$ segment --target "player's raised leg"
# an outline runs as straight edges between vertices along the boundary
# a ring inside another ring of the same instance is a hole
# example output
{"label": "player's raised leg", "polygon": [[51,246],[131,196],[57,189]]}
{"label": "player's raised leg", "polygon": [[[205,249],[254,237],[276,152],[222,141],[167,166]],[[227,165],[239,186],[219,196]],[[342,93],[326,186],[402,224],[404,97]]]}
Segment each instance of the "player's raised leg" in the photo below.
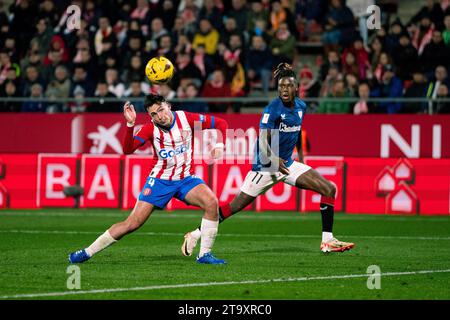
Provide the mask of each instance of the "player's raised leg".
{"label": "player's raised leg", "polygon": [[69,259],[69,263],[82,263],[89,259],[94,255],[118,241],[124,236],[136,230],[144,224],[154,210],[154,206],[147,202],[141,201],[137,201],[134,208],[126,220],[113,225],[95,240],[91,245],[84,249],[79,250],[70,254]]}
{"label": "player's raised leg", "polygon": [[[188,244],[186,240],[182,248],[182,252],[191,252],[184,255],[191,255],[193,247],[195,246],[199,238],[201,238],[200,251],[197,260],[199,263],[218,264],[227,263],[223,260],[215,258],[211,252],[218,230],[219,221],[218,212],[218,200],[209,187],[204,184],[199,184],[188,192],[184,198],[184,201],[192,205],[198,206],[204,210],[204,215],[202,219],[201,226],[200,236],[196,238],[195,243]],[[187,248],[189,244],[190,248]]]}
{"label": "player's raised leg", "polygon": [[[233,215],[241,211],[246,207],[253,202],[258,194],[263,192],[264,187],[263,183],[271,183],[267,177],[262,182],[259,177],[253,178],[257,173],[251,170],[246,177],[240,193],[228,204],[225,204],[219,207],[219,224]],[[183,244],[181,249],[183,256],[190,256],[192,253],[201,235],[202,226],[200,226],[192,231],[185,234]],[[258,182],[261,188],[257,189],[256,181]],[[255,195],[249,195],[252,191]]]}
{"label": "player's raised leg", "polygon": [[[311,190],[321,194],[320,208],[322,220],[322,240],[320,248],[322,252],[341,252],[352,249],[354,247],[354,243],[350,243],[339,241],[334,237],[332,232],[334,220],[334,204],[336,193],[336,189],[335,185],[323,177],[315,170],[311,168],[296,178],[295,183],[296,187],[303,189]],[[299,166],[303,165],[297,162],[298,167]]]}

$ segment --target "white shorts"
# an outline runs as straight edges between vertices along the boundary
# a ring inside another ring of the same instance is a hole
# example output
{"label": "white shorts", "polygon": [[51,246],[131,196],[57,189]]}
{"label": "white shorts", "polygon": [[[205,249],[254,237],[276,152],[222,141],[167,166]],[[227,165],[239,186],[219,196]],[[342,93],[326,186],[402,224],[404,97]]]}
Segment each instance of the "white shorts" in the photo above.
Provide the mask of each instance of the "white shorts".
{"label": "white shorts", "polygon": [[280,181],[282,181],[290,185],[295,186],[296,181],[299,176],[308,171],[311,167],[305,164],[295,161],[289,167],[289,175],[286,175],[279,172],[274,173],[261,171],[249,171],[242,185],[240,190],[245,193],[253,197],[256,197],[264,193],[274,185]]}

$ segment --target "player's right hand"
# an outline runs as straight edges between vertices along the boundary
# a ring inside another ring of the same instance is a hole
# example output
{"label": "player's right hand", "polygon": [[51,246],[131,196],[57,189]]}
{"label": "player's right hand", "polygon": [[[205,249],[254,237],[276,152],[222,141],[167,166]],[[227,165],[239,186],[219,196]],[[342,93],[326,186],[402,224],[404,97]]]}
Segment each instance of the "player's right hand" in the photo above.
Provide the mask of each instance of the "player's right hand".
{"label": "player's right hand", "polygon": [[224,144],[222,143],[218,143],[211,151],[211,158],[215,160],[222,158],[224,151]]}
{"label": "player's right hand", "polygon": [[287,168],[285,164],[287,161],[284,160],[280,158],[277,159],[279,166],[279,172],[283,173],[281,174],[289,175],[289,173],[290,173],[288,168]]}
{"label": "player's right hand", "polygon": [[124,116],[128,124],[130,124],[134,125],[134,124],[136,120],[136,112],[133,105],[128,101],[124,104]]}

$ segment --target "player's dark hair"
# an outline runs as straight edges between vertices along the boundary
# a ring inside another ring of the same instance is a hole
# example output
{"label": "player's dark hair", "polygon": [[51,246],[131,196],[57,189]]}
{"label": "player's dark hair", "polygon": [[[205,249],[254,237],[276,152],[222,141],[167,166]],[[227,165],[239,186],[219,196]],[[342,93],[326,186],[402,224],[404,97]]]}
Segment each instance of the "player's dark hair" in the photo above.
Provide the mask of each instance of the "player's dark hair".
{"label": "player's dark hair", "polygon": [[156,104],[160,105],[164,102],[166,102],[165,98],[163,96],[155,94],[150,94],[146,96],[144,104],[144,107],[146,110],[154,104]]}
{"label": "player's dark hair", "polygon": [[297,77],[295,72],[293,70],[292,66],[287,63],[279,63],[274,72],[274,77],[277,84],[279,80],[280,79],[286,77],[291,77],[295,79],[295,81],[297,81]]}

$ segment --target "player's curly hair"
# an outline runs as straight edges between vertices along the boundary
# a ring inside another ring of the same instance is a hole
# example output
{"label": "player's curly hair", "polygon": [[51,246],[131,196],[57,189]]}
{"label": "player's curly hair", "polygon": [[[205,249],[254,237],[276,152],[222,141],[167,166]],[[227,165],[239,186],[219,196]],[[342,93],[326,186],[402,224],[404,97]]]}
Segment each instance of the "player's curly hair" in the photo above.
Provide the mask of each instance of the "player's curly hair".
{"label": "player's curly hair", "polygon": [[273,73],[276,83],[278,83],[279,79],[283,78],[284,77],[293,77],[297,82],[297,77],[295,71],[294,73],[293,67],[289,64],[284,62],[279,64],[278,64],[276,68]]}

